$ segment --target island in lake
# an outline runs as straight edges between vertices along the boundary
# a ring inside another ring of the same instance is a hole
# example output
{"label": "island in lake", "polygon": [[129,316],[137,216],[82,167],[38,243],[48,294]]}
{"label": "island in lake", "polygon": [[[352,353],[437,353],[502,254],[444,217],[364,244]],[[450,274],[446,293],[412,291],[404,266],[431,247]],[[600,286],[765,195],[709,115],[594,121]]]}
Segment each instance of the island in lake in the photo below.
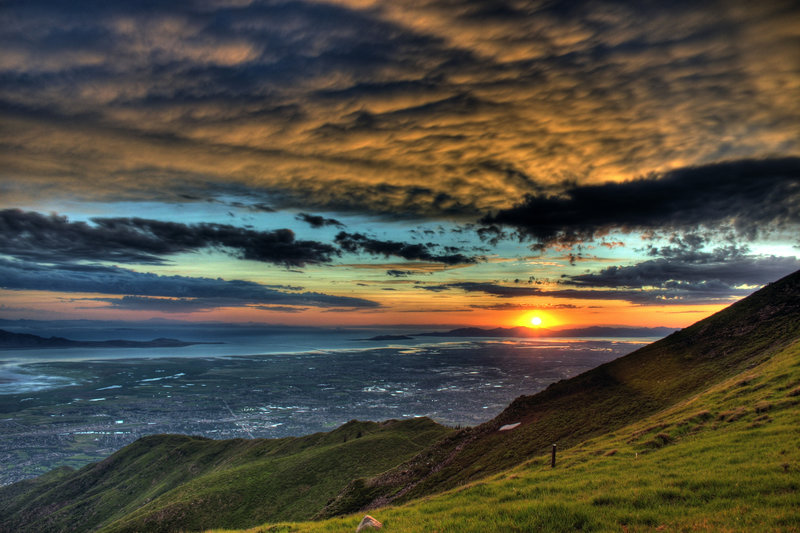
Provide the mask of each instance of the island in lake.
{"label": "island in lake", "polygon": [[355,339],[362,341],[385,341],[408,340],[412,340],[415,338],[410,336],[404,335],[395,335],[387,334],[385,335],[379,335],[372,337],[364,339]]}

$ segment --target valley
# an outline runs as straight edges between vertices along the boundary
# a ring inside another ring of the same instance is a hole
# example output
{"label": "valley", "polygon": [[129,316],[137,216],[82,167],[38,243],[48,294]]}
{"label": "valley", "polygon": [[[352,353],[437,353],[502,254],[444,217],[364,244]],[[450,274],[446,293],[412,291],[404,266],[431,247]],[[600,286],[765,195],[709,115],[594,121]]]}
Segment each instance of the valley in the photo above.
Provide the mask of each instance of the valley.
{"label": "valley", "polygon": [[[773,283],[724,310],[666,338],[572,378],[560,380],[535,395],[518,397],[494,419],[473,427],[447,429],[426,418],[378,423],[352,421],[329,433],[278,440],[212,440],[181,436],[155,436],[141,439],[103,461],[75,470],[65,468],[0,489],[0,520],[9,531],[80,528],[108,532],[206,530],[244,526],[250,532],[353,530],[366,511],[378,516],[389,531],[436,531],[534,530],[541,531],[756,530],[795,531],[800,523],[800,272]],[[317,494],[302,511],[277,503],[283,494]],[[551,468],[548,453],[553,442],[559,446],[558,466]],[[401,441],[411,444],[405,457],[395,453]]]}

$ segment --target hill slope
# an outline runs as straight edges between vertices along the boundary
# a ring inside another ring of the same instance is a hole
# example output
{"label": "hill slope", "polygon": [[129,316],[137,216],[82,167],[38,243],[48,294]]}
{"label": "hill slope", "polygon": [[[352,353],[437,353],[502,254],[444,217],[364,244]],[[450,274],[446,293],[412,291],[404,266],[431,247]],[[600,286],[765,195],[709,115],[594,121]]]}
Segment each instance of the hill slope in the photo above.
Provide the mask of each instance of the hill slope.
{"label": "hill slope", "polygon": [[450,431],[428,419],[420,419],[378,423],[353,421],[331,432],[296,438],[217,441],[205,438],[174,435],[159,435],[142,438],[103,461],[78,470],[60,469],[37,479],[25,481],[0,489],[0,532],[79,531],[175,531],[217,526],[246,527],[269,520],[308,519],[353,478],[377,474],[420,451]]}
{"label": "hill slope", "polygon": [[[774,283],[712,316],[628,355],[568,380],[555,383],[537,395],[520,397],[494,419],[482,425],[453,434],[409,461],[375,478],[353,481],[319,516],[324,517],[378,507],[394,502],[402,502],[443,491],[508,469],[542,453],[554,443],[565,449],[595,436],[609,433],[673,405],[717,383],[765,361],[774,353],[800,337],[800,271]],[[510,431],[497,431],[501,426],[520,422],[520,426]]]}
{"label": "hill slope", "polygon": [[[592,532],[691,531],[800,531],[800,339],[785,347],[768,348],[770,358],[652,415],[559,452],[556,468],[551,468],[549,454],[540,454],[509,470],[428,498],[370,511],[390,532],[484,533],[488,531]],[[246,533],[353,532],[364,512],[317,522],[271,524],[250,530]]]}

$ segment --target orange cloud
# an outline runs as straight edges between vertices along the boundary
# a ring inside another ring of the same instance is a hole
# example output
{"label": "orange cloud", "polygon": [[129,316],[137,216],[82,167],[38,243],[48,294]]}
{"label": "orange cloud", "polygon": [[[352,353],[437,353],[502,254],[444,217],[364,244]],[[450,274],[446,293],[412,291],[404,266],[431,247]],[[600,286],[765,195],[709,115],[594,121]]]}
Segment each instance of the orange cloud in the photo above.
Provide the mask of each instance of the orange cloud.
{"label": "orange cloud", "polygon": [[[691,10],[589,4],[567,16],[545,5],[352,1],[277,7],[229,4],[193,17],[168,8],[155,14],[110,11],[102,16],[62,17],[58,24],[87,34],[86,41],[49,46],[44,36],[57,20],[43,16],[23,20],[9,35],[0,70],[12,80],[0,93],[6,103],[0,162],[7,171],[0,185],[8,197],[31,203],[40,187],[87,199],[150,197],[155,187],[179,200],[182,193],[237,188],[282,199],[283,205],[388,214],[413,213],[431,217],[468,217],[509,206],[526,193],[559,193],[565,180],[581,183],[627,180],[650,173],[733,158],[799,154],[800,106],[792,95],[800,85],[796,45],[798,11],[770,4],[722,9],[698,6]],[[45,70],[65,74],[45,81]]]}

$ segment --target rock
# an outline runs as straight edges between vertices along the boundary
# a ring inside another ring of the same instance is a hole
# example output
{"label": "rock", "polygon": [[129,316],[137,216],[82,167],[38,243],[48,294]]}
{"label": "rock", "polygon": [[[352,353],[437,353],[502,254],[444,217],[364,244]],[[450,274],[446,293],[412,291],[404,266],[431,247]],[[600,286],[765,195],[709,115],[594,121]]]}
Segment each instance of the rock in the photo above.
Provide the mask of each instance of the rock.
{"label": "rock", "polygon": [[373,528],[378,529],[382,528],[382,523],[377,520],[369,515],[365,515],[356,529],[356,533],[369,529]]}

